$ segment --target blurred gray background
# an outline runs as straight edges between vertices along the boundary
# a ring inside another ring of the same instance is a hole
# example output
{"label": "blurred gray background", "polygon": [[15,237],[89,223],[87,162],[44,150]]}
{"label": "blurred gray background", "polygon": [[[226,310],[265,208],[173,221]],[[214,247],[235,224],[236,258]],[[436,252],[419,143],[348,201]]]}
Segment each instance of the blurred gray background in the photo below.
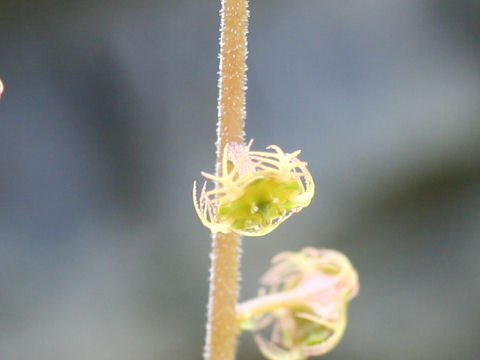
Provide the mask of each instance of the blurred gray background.
{"label": "blurred gray background", "polygon": [[[0,360],[114,360],[200,359],[203,345],[210,244],[209,233],[194,215],[190,188],[202,170],[213,171],[215,154],[219,1],[193,0],[76,0],[0,0],[0,76],[7,87],[0,105]],[[361,275],[361,294],[351,303],[349,327],[341,344],[323,359],[387,360],[392,359],[479,360],[480,348],[480,1],[471,0],[361,0],[252,0],[251,5],[247,138],[254,138],[256,149],[274,143],[291,152],[301,147],[316,181],[317,193],[311,206],[264,238],[244,238],[242,300],[255,295],[259,276],[268,268],[268,259],[282,250],[298,250],[308,245],[336,248],[349,256]],[[249,334],[240,337],[239,359],[262,359]]]}

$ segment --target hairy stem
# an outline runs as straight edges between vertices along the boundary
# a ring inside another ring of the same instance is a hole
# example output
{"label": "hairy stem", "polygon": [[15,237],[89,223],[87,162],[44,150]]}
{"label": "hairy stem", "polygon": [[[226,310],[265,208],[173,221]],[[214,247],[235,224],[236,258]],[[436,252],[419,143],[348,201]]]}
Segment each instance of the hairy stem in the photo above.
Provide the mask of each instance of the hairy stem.
{"label": "hairy stem", "polygon": [[[219,83],[217,143],[217,163],[216,167],[217,175],[221,173],[221,161],[223,152],[226,145],[231,142],[244,143],[244,137],[246,74],[248,7],[248,0],[222,0],[220,50],[220,74]],[[211,276],[210,281],[209,304],[206,344],[204,358],[208,360],[234,360],[238,330],[236,315],[236,304],[238,296],[239,269],[241,248],[241,239],[237,234],[231,233],[227,234],[219,233],[213,235]]]}

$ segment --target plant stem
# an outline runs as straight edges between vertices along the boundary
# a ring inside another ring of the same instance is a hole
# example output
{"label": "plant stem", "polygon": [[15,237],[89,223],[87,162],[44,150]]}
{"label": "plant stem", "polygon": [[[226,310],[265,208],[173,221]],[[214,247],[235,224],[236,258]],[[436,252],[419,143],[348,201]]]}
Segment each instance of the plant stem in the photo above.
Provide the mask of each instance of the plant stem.
{"label": "plant stem", "polygon": [[239,236],[233,233],[227,234],[220,233],[213,238],[213,252],[210,285],[209,312],[207,328],[207,336],[205,352],[205,360],[231,360],[235,359],[236,344],[238,333],[238,328],[235,308],[238,295],[238,287],[240,252],[240,246],[241,240]]}
{"label": "plant stem", "polygon": [[[221,161],[223,152],[226,145],[231,142],[244,143],[244,135],[246,74],[248,10],[248,0],[222,0],[220,50],[220,74],[219,83],[217,143],[217,163],[216,167],[217,175],[221,172]],[[236,304],[238,296],[239,269],[241,248],[241,239],[237,234],[231,233],[227,234],[219,233],[213,235],[212,263],[211,270],[206,344],[204,358],[208,360],[234,360],[238,330],[236,315]]]}

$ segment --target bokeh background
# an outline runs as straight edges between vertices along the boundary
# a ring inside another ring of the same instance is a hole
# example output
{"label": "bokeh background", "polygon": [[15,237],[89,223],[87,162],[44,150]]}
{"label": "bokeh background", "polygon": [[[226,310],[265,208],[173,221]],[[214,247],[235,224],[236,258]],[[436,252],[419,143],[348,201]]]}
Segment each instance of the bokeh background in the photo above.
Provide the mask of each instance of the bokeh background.
{"label": "bokeh background", "polygon": [[[215,154],[219,1],[195,0],[76,0],[0,0],[0,76],[7,87],[0,103],[0,360],[109,360],[200,359],[203,345],[210,247],[208,230],[202,227],[192,208],[191,186],[202,170],[213,171]],[[361,275],[361,294],[351,303],[349,328],[341,344],[323,359],[479,360],[480,350],[480,1],[470,0],[393,0],[333,1],[251,0],[247,138],[254,138],[257,149],[273,143],[291,151],[301,148],[316,181],[317,193],[312,205],[264,238],[244,238],[242,300],[255,295],[258,281],[274,253],[310,246],[336,248],[349,256]],[[241,336],[238,359],[262,359],[249,334]]]}

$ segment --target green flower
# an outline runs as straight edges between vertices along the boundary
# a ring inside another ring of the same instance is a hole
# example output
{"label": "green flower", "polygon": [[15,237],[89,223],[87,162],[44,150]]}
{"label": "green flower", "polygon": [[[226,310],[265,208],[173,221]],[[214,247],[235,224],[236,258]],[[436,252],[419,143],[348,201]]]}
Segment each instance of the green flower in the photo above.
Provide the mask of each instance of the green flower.
{"label": "green flower", "polygon": [[293,214],[308,206],[314,194],[314,183],[305,163],[296,158],[300,154],[300,150],[290,154],[284,153],[278,146],[272,145],[266,148],[273,151],[265,152],[250,151],[252,141],[246,146],[235,143],[228,144],[225,148],[222,159],[221,176],[201,172],[203,176],[216,183],[216,188],[207,191],[207,181],[203,186],[198,201],[195,182],[193,190],[193,198],[195,209],[202,223],[212,231],[225,233],[234,232],[242,235],[253,236],[259,236],[267,234]]}

